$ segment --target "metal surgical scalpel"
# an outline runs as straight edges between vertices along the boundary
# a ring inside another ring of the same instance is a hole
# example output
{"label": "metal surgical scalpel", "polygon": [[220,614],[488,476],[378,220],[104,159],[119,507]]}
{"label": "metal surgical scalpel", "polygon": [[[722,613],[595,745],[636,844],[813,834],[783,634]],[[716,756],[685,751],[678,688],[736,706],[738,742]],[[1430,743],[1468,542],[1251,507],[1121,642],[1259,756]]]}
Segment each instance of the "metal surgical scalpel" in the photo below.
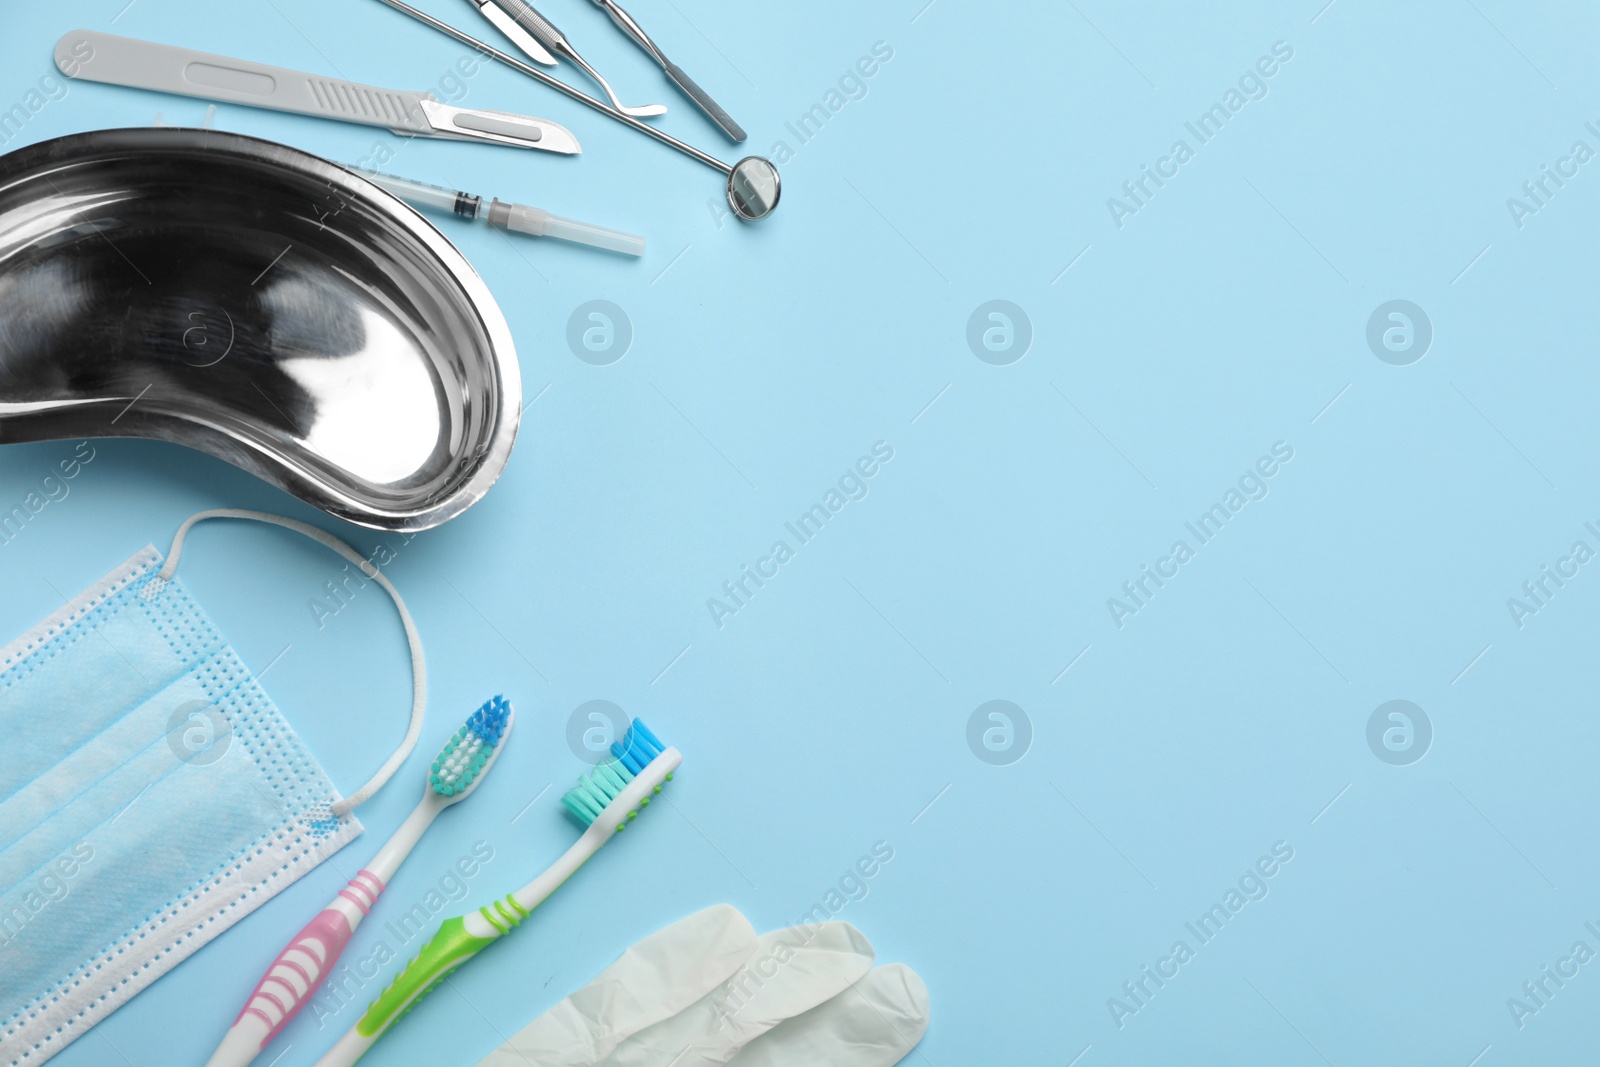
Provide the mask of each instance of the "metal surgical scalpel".
{"label": "metal surgical scalpel", "polygon": [[78,29],[62,37],[56,47],[57,65],[70,77],[388,128],[400,134],[481,141],[569,154],[582,151],[573,133],[557,123],[514,113],[457,107],[440,102],[428,93],[380,88],[168,45]]}

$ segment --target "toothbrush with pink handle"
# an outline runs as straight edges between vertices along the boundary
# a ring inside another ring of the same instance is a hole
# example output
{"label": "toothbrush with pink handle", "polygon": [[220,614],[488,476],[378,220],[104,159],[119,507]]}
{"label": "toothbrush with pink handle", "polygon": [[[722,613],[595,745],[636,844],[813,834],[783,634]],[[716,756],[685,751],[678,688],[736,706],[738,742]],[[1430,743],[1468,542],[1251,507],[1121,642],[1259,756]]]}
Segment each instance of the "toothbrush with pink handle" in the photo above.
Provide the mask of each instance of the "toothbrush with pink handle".
{"label": "toothbrush with pink handle", "polygon": [[469,795],[483,779],[501,750],[515,714],[505,698],[497,696],[475,711],[432,761],[424,798],[374,858],[339,893],[333,902],[302,928],[268,968],[206,1067],[247,1067],[309,1000],[344,950],[357,926],[373,907],[388,882],[439,813]]}

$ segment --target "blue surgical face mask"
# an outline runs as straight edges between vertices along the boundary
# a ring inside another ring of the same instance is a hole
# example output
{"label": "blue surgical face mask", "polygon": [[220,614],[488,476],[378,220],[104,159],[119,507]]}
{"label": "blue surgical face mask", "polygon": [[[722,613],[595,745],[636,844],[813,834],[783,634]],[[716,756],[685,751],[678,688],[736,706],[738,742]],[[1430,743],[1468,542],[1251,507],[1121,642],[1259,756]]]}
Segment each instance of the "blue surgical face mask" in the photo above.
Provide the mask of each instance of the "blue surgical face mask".
{"label": "blue surgical face mask", "polygon": [[[171,572],[182,544],[181,534],[163,575],[161,554],[147,547],[0,653],[0,922],[0,1066],[34,1067],[202,945],[318,865],[362,832],[349,808],[380,785],[385,772],[350,799],[344,798],[229,644]],[[421,728],[420,647],[413,641],[419,674],[413,727]]]}

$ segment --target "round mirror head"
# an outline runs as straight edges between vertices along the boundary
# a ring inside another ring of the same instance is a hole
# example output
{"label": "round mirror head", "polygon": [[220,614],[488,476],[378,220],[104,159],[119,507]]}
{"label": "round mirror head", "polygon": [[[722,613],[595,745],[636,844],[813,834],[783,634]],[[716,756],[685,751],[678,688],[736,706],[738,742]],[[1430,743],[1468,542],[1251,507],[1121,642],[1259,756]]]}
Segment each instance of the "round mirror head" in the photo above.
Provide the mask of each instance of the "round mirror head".
{"label": "round mirror head", "polygon": [[734,212],[742,218],[751,221],[759,220],[769,215],[777,206],[781,191],[781,180],[775,165],[765,158],[753,156],[740,160],[729,174],[727,192],[729,202]]}

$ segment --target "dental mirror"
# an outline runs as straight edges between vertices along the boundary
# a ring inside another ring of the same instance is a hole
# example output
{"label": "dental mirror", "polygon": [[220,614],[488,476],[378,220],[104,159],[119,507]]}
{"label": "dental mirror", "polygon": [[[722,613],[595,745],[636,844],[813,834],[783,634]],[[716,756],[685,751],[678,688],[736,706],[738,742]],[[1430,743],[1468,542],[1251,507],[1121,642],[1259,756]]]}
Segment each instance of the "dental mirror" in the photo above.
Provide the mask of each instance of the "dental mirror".
{"label": "dental mirror", "polygon": [[775,165],[765,158],[752,156],[730,165],[633,117],[498,49],[433,16],[418,10],[402,0],[379,0],[384,4],[476,50],[479,55],[494,59],[539,81],[571,98],[637,130],[728,176],[727,198],[735,214],[746,221],[755,221],[769,216],[779,202],[780,178]]}
{"label": "dental mirror", "polygon": [[751,156],[740,160],[729,173],[727,192],[730,207],[742,218],[752,221],[760,220],[772,212],[778,204],[781,192],[781,179],[776,167],[766,158]]}

